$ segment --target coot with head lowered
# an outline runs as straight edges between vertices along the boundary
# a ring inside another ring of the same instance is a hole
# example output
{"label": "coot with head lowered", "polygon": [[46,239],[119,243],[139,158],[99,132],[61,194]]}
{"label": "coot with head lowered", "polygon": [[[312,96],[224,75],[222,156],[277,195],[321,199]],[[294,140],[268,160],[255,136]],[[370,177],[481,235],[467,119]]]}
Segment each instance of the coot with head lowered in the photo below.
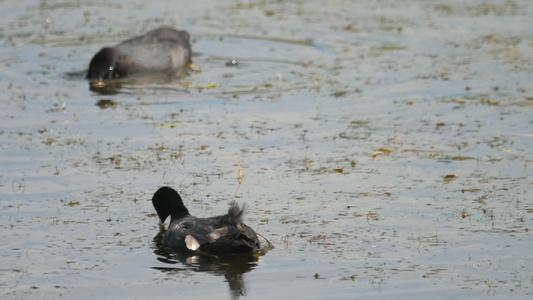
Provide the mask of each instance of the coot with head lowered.
{"label": "coot with head lowered", "polygon": [[113,47],[106,47],[101,49],[91,60],[87,74],[87,79],[98,80],[102,80],[118,78],[141,72],[170,72],[188,67],[191,63],[191,50],[189,34],[185,31],[179,31],[169,27],[162,27],[151,31],[142,36],[133,37]]}

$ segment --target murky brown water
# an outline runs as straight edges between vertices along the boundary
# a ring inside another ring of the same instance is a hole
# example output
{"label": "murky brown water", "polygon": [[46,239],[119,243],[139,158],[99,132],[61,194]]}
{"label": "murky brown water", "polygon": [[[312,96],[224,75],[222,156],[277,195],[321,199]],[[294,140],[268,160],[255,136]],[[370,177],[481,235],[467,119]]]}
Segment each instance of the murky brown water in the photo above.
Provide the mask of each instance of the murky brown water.
{"label": "murky brown water", "polygon": [[[206,298],[294,299],[413,298],[529,298],[533,293],[532,218],[533,96],[533,4],[528,1],[390,1],[379,1],[185,1],[114,1],[82,3],[55,1],[2,1],[0,13],[0,77],[1,97],[0,159],[1,297],[5,299],[201,297]],[[276,246],[257,262],[246,266],[235,262],[187,261],[161,255],[154,240],[159,227],[149,198],[160,185],[171,185],[181,192],[190,211],[200,217],[223,213],[232,199],[248,205],[245,222],[271,240]],[[91,56],[103,47],[162,25],[188,30],[193,38],[194,63],[200,70],[177,78],[139,77],[118,82],[117,86],[103,94],[91,90],[83,75]],[[236,156],[245,177],[239,188]],[[235,58],[238,66],[225,65]]]}

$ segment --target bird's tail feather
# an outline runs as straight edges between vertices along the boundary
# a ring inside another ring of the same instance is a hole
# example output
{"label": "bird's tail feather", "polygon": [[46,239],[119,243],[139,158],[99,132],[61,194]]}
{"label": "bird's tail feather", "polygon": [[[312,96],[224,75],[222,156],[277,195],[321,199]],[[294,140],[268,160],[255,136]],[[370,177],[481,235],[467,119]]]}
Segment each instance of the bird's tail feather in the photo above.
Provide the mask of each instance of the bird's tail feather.
{"label": "bird's tail feather", "polygon": [[236,201],[232,201],[228,212],[229,219],[232,224],[237,224],[241,223],[243,214],[244,214],[244,210],[245,206],[239,207],[239,206]]}

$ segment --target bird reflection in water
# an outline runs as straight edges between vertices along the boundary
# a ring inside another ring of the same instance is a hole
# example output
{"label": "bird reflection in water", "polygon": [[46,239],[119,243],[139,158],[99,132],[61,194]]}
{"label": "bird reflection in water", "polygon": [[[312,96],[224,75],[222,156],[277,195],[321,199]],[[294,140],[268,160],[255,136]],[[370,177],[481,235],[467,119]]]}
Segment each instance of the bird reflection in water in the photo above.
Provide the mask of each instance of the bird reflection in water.
{"label": "bird reflection in water", "polygon": [[186,271],[204,272],[218,276],[224,276],[228,284],[230,295],[230,299],[238,299],[242,296],[246,296],[246,285],[243,276],[243,274],[256,269],[259,256],[264,254],[274,247],[267,241],[266,245],[257,254],[245,254],[222,256],[203,255],[171,251],[163,246],[162,241],[165,231],[163,228],[153,239],[154,245],[154,253],[158,256],[157,260],[170,266],[166,267],[152,267],[152,268],[169,274]]}
{"label": "bird reflection in water", "polygon": [[153,72],[149,74],[138,74],[125,78],[105,80],[89,80],[89,90],[90,90],[101,95],[113,95],[121,93],[128,93],[135,89],[141,89],[149,87],[157,87],[158,90],[172,91],[180,93],[188,93],[188,83],[183,80],[188,76],[189,76],[189,72],[183,71],[180,72]]}

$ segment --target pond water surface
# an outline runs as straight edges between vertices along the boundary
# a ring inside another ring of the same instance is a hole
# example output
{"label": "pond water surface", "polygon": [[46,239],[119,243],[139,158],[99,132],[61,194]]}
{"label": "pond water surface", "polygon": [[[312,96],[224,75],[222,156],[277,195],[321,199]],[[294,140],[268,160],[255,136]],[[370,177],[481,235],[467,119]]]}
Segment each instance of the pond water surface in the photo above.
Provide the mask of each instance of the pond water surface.
{"label": "pond water surface", "polygon": [[[91,1],[16,1],[1,1],[0,52],[0,231],[0,294],[2,299],[131,299],[196,297],[202,299],[274,299],[433,298],[440,299],[531,298],[533,293],[533,202],[530,194],[533,190],[533,2],[525,0],[443,1],[402,0],[350,1]],[[162,254],[157,244],[158,221],[150,201],[155,190],[165,184],[180,191],[191,214],[211,217],[225,212],[231,200],[246,204],[245,222],[272,242],[275,247],[251,263],[205,259],[186,260]],[[103,46],[114,44],[166,24],[191,33],[196,71],[169,77],[138,76],[119,82],[105,90],[92,90],[83,76],[91,57]]]}

